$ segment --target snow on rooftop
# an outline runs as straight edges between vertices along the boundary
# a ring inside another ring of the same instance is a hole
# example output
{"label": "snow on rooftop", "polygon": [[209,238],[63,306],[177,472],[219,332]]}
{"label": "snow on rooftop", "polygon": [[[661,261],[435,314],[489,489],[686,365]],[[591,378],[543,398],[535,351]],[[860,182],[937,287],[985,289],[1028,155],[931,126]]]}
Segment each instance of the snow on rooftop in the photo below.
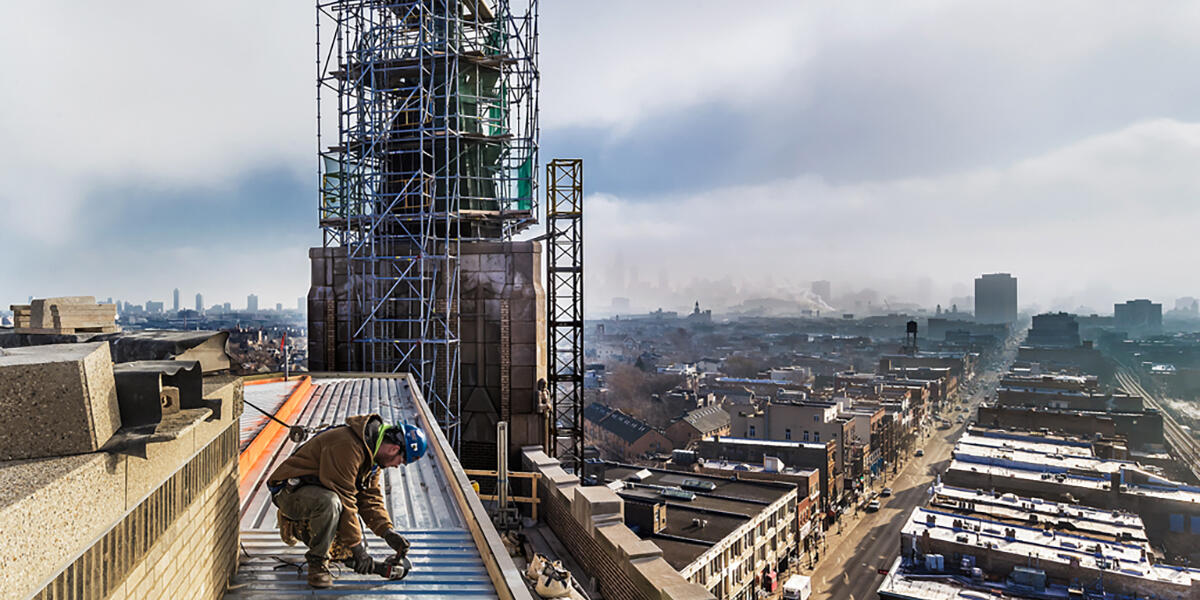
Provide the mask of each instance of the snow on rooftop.
{"label": "snow on rooftop", "polygon": [[1016,555],[1023,561],[1031,559],[1068,566],[1074,563],[1080,568],[1101,571],[1115,570],[1127,575],[1155,581],[1190,586],[1193,576],[1187,572],[1153,568],[1141,545],[1116,542],[1108,542],[1080,536],[1036,529],[918,507],[912,514],[902,530],[902,534],[920,537],[927,533],[934,539],[962,544],[990,546],[990,552]]}

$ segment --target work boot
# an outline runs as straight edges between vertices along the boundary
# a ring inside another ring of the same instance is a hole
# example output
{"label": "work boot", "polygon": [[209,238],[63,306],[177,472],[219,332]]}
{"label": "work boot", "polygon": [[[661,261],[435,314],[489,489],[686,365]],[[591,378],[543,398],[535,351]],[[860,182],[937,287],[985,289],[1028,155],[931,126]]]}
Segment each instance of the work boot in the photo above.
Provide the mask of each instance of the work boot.
{"label": "work boot", "polygon": [[315,589],[326,589],[332,587],[333,579],[329,569],[327,559],[318,559],[309,557],[308,562],[308,574],[307,581],[310,586]]}

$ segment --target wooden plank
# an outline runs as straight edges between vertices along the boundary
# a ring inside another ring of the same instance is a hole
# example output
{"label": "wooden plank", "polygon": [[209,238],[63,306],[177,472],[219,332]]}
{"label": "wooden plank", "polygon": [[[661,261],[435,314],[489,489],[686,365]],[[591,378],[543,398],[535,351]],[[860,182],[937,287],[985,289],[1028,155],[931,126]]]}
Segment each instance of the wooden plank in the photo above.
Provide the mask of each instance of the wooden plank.
{"label": "wooden plank", "polygon": [[[508,499],[515,502],[522,502],[532,504],[536,504],[540,502],[536,497],[528,496],[530,497],[522,496],[509,496]],[[498,501],[498,495],[483,494],[479,494],[479,498],[482,500],[493,501]]]}
{"label": "wooden plank", "polygon": [[[464,471],[467,475],[486,476],[497,477],[499,473],[495,470],[464,469]],[[541,473],[533,472],[526,472],[512,471],[507,475],[514,478],[526,478],[539,479],[542,475]]]}

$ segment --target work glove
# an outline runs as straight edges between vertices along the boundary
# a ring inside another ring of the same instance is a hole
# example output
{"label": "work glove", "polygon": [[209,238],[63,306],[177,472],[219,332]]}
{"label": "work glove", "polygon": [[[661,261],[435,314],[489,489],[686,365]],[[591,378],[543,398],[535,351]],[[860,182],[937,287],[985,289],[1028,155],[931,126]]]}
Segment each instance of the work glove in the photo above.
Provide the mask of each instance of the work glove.
{"label": "work glove", "polygon": [[352,558],[354,562],[353,568],[356,573],[364,575],[371,574],[374,572],[375,563],[367,551],[364,544],[360,542],[351,548]]}
{"label": "work glove", "polygon": [[400,556],[405,556],[411,544],[396,530],[394,529],[389,531],[382,536],[384,541]]}

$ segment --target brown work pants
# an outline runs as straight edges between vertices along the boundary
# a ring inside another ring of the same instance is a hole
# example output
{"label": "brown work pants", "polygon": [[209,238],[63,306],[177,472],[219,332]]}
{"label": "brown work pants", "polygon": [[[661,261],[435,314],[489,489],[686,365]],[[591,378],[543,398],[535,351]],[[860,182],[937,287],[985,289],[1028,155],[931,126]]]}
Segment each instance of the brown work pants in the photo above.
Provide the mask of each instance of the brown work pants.
{"label": "brown work pants", "polygon": [[300,540],[308,546],[307,558],[312,559],[328,560],[330,548],[336,534],[343,508],[340,498],[332,490],[316,485],[306,485],[295,489],[280,491],[274,498],[278,510],[287,518],[305,523],[308,537]]}

